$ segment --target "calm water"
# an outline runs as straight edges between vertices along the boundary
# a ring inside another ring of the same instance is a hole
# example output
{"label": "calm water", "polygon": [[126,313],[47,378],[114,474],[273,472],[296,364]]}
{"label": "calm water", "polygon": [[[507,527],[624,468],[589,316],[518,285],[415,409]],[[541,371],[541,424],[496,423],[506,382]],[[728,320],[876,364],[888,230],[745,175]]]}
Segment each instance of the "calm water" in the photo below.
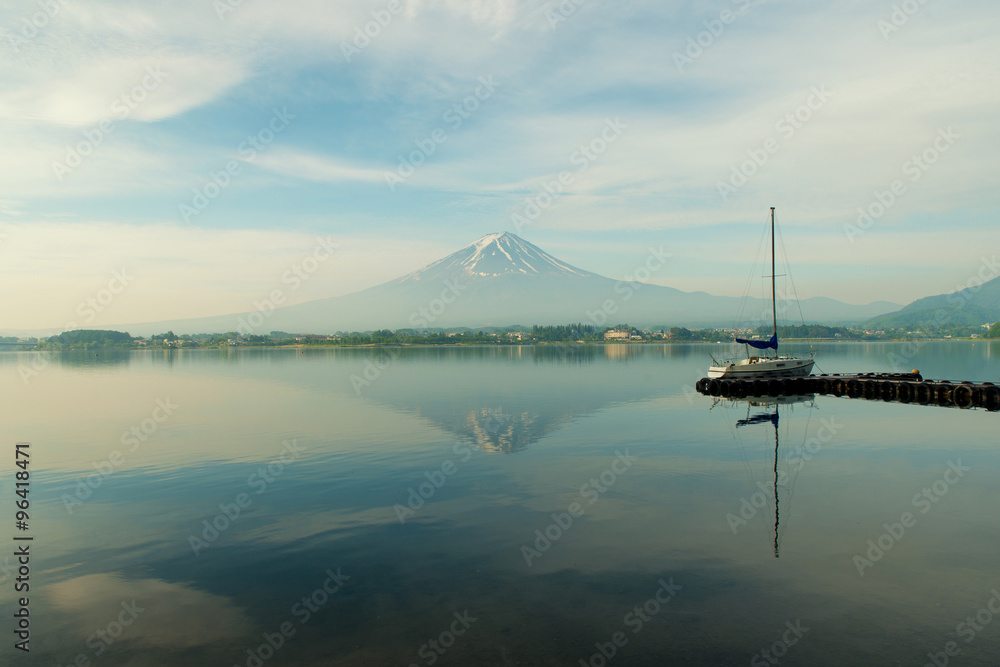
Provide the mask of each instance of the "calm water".
{"label": "calm water", "polygon": [[[925,665],[996,665],[1000,655],[1000,512],[999,414],[815,396],[787,405],[719,402],[692,392],[717,346],[597,346],[582,348],[458,348],[200,351],[0,355],[3,471],[0,498],[7,521],[0,538],[30,537],[30,655],[14,650],[14,545],[3,550],[1,661],[35,665],[717,665]],[[818,365],[824,372],[920,368],[925,377],[998,381],[1000,345],[931,342],[914,350],[898,344],[819,344]],[[30,442],[29,531],[14,529],[14,442]]]}

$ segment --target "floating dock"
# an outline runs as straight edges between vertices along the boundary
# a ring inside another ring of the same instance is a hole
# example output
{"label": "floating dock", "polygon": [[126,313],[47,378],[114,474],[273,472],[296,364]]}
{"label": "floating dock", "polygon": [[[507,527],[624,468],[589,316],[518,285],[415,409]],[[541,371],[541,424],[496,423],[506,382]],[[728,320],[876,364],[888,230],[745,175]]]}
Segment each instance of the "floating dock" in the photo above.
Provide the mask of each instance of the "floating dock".
{"label": "floating dock", "polygon": [[991,411],[1000,411],[1000,387],[989,382],[953,382],[946,380],[926,380],[917,372],[908,373],[825,374],[796,377],[751,377],[735,379],[715,379],[703,378],[696,383],[696,388],[701,394],[729,398],[821,394],[860,399],[952,407],[963,409],[978,407]]}

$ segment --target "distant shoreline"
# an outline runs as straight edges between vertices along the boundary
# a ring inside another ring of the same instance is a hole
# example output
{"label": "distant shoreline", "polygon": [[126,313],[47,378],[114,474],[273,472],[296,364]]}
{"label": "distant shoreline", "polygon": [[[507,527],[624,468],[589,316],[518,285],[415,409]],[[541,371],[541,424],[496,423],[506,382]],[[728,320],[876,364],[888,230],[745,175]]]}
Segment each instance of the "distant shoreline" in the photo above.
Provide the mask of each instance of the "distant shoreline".
{"label": "distant shoreline", "polygon": [[[655,341],[570,341],[554,342],[548,341],[526,342],[507,341],[494,343],[471,342],[410,343],[326,343],[271,345],[245,344],[233,346],[142,346],[138,347],[96,346],[85,348],[40,348],[26,344],[0,344],[0,352],[83,352],[117,350],[126,351],[157,351],[198,350],[203,351],[272,349],[276,350],[299,349],[334,349],[341,348],[352,349],[375,348],[459,348],[486,347],[495,348],[556,347],[575,346],[636,347],[694,345],[704,346],[727,345],[739,345],[734,342],[653,340]],[[962,343],[991,342],[999,339],[977,338],[910,338],[867,340],[850,340],[823,338],[785,338],[782,343],[824,343],[855,344],[923,342],[947,342]]]}

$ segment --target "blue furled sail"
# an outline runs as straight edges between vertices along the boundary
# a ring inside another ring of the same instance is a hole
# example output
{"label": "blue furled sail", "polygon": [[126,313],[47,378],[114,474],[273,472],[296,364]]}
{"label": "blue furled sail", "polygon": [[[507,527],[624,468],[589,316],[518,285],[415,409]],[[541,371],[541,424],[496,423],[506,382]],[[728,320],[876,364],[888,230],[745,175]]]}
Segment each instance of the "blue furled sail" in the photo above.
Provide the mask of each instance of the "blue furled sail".
{"label": "blue furled sail", "polygon": [[756,415],[745,419],[738,420],[736,423],[737,428],[745,426],[770,422],[777,428],[779,424],[779,417],[777,412],[769,414]]}
{"label": "blue furled sail", "polygon": [[773,334],[771,338],[767,341],[748,340],[739,338],[735,339],[737,343],[746,344],[756,349],[767,349],[769,348],[777,350],[778,348],[778,343],[776,334]]}

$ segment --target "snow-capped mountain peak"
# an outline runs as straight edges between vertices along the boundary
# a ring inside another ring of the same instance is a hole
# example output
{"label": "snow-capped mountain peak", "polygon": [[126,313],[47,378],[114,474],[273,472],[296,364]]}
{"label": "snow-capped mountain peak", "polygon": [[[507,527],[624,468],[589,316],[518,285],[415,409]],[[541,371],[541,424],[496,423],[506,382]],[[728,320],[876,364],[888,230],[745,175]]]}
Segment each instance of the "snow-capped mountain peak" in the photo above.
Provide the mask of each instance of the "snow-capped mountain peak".
{"label": "snow-capped mountain peak", "polygon": [[452,278],[485,279],[509,275],[577,277],[595,277],[596,275],[560,261],[532,244],[509,232],[487,234],[471,244],[452,254],[401,278],[398,282],[441,280]]}

